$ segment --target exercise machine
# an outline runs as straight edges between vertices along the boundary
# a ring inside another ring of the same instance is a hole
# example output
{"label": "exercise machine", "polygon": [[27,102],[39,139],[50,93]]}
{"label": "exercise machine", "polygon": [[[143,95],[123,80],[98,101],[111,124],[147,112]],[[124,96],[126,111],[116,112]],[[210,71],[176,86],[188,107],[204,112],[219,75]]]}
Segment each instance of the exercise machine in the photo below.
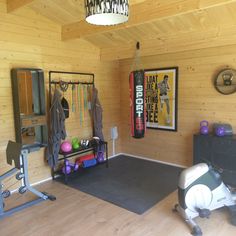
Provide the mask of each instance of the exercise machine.
{"label": "exercise machine", "polygon": [[194,236],[201,236],[202,234],[201,228],[196,223],[193,219],[197,217],[205,218],[209,218],[211,211],[223,207],[228,207],[231,214],[231,223],[236,226],[236,193],[234,193],[232,189],[224,184],[218,171],[217,171],[212,167],[205,163],[200,163],[184,170],[181,174],[179,179],[178,188],[178,204],[176,204],[174,210],[178,212],[183,218],[190,227]]}
{"label": "exercise machine", "polygon": [[[45,192],[41,192],[37,190],[30,185],[28,173],[28,155],[30,152],[37,151],[42,147],[38,144],[27,146],[22,146],[22,144],[10,141],[8,143],[6,152],[7,162],[10,166],[14,164],[15,167],[0,176],[0,219],[5,218],[3,217],[9,216],[16,212],[46,200],[50,200],[52,201],[56,200],[55,196],[49,194]],[[20,194],[24,194],[27,190],[37,196],[37,199],[28,202],[5,211],[4,209],[5,205],[4,202],[4,198],[10,197],[11,193],[8,189],[3,191],[3,183],[2,185],[3,180],[13,175],[15,174],[17,180],[21,180],[21,186],[18,190]]]}

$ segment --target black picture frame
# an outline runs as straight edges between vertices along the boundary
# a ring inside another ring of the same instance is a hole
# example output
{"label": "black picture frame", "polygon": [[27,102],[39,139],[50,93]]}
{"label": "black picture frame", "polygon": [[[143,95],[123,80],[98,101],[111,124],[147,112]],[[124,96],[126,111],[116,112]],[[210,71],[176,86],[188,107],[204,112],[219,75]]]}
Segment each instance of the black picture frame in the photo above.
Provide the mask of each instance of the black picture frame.
{"label": "black picture frame", "polygon": [[166,67],[168,68],[146,69],[144,70],[146,90],[146,101],[145,99],[146,105],[146,127],[152,129],[157,129],[169,131],[177,131],[177,125],[178,111],[177,107],[178,103],[178,67]]}

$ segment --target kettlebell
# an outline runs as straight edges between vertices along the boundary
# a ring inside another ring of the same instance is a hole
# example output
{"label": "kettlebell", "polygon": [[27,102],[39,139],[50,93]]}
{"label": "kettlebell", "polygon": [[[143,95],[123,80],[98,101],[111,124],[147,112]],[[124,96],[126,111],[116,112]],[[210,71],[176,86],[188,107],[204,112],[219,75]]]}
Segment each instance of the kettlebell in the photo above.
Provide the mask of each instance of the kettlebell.
{"label": "kettlebell", "polygon": [[208,121],[204,120],[200,122],[200,134],[207,135],[209,132]]}
{"label": "kettlebell", "polygon": [[80,146],[78,138],[73,138],[72,141],[72,146],[74,150],[76,150],[80,148]]}

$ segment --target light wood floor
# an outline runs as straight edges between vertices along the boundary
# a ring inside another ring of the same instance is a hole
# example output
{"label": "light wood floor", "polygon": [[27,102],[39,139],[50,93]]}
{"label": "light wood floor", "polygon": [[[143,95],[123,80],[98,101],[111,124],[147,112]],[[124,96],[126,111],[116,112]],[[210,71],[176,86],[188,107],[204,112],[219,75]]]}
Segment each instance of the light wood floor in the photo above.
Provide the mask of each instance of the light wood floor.
{"label": "light wood floor", "polygon": [[[86,236],[191,236],[189,229],[181,218],[177,214],[172,212],[172,208],[176,202],[176,192],[172,193],[166,198],[144,214],[140,216],[109,203],[56,182],[49,181],[37,187],[39,189],[56,195],[57,199],[55,202],[46,201],[17,213],[15,215],[0,220],[0,235],[3,236],[21,235],[28,236],[36,235],[45,236],[75,235]],[[210,219],[196,219],[201,227],[205,236],[236,236],[236,227],[231,225],[228,218],[228,213],[226,209],[221,209],[213,212]],[[31,197],[17,194],[16,194],[10,197],[6,203],[9,207],[14,203],[18,203]]]}

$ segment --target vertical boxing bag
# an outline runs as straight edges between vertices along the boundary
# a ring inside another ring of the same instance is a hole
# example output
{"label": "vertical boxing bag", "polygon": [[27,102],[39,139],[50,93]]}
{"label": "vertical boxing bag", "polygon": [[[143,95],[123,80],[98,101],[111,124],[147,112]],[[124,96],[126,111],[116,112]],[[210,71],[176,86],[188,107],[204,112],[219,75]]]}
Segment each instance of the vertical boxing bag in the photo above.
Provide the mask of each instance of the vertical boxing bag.
{"label": "vertical boxing bag", "polygon": [[137,70],[139,71],[134,71],[130,73],[129,83],[130,87],[130,102],[131,122],[131,135],[135,138],[140,138],[144,137],[145,132],[146,128],[146,120],[145,99],[145,82],[144,71],[142,70]]}

